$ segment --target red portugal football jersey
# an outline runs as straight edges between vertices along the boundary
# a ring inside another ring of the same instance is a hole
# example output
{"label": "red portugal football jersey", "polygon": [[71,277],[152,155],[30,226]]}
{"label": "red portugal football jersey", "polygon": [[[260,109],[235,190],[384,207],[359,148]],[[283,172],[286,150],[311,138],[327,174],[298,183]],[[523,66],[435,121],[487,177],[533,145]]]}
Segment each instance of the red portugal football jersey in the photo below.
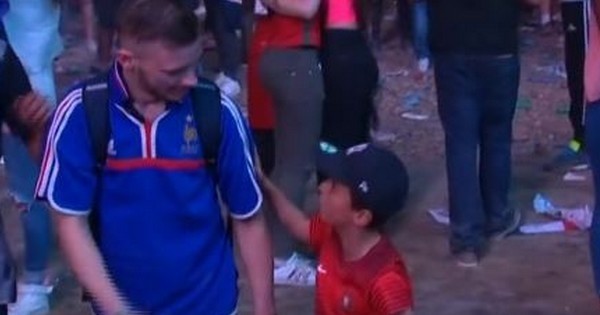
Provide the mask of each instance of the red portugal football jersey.
{"label": "red portugal football jersey", "polygon": [[344,261],[339,237],[332,227],[323,221],[318,214],[311,220],[310,229],[310,244],[318,254],[319,260],[317,271],[316,300],[316,315],[386,315],[395,314],[412,309],[413,305],[411,284],[406,268],[399,254],[387,237],[383,236],[379,242],[362,258],[356,261]]}

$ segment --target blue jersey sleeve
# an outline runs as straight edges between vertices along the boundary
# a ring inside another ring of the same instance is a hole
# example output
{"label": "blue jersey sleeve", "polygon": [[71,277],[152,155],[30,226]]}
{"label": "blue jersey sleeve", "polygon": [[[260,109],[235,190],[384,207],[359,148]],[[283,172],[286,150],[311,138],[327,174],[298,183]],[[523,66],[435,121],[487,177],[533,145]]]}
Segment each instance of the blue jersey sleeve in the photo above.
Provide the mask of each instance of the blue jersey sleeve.
{"label": "blue jersey sleeve", "polygon": [[36,188],[36,198],[47,201],[53,209],[62,213],[72,215],[85,215],[91,210],[97,183],[95,167],[95,162],[84,109],[82,105],[82,96],[81,89],[75,89],[67,95],[57,108],[54,114],[47,138],[42,165]]}
{"label": "blue jersey sleeve", "polygon": [[254,158],[255,147],[246,122],[239,109],[230,98],[222,94],[222,137],[220,150],[218,160],[218,166],[219,188],[222,199],[229,209],[231,216],[236,219],[245,219],[254,215],[260,208],[262,204],[263,198],[258,182]]}

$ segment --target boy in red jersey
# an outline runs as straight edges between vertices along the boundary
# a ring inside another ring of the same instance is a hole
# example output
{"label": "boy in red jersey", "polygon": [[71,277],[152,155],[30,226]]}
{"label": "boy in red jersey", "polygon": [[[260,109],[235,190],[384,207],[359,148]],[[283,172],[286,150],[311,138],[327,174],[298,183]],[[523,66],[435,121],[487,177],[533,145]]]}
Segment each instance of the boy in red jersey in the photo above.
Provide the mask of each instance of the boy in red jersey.
{"label": "boy in red jersey", "polygon": [[411,284],[403,261],[387,236],[382,233],[382,227],[390,217],[402,208],[408,191],[408,176],[402,163],[393,153],[370,144],[363,144],[352,147],[345,151],[340,151],[322,142],[317,164],[318,169],[326,179],[319,185],[319,212],[310,219],[304,213],[290,202],[280,190],[263,175],[263,186],[280,220],[298,240],[308,243],[318,256],[316,296],[316,315],[348,314],[353,315],[404,315],[410,312],[413,305]]}

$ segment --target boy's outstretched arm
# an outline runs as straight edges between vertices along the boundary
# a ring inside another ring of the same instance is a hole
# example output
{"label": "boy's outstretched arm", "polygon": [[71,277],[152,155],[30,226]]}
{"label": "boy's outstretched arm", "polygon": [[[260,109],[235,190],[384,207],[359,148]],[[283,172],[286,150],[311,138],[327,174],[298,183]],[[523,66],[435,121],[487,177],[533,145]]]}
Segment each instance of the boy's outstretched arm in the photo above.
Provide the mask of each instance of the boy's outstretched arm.
{"label": "boy's outstretched arm", "polygon": [[309,243],[310,225],[310,221],[306,215],[301,210],[288,200],[284,193],[273,183],[265,176],[261,174],[261,180],[264,191],[279,219],[283,224],[296,239],[305,243]]}

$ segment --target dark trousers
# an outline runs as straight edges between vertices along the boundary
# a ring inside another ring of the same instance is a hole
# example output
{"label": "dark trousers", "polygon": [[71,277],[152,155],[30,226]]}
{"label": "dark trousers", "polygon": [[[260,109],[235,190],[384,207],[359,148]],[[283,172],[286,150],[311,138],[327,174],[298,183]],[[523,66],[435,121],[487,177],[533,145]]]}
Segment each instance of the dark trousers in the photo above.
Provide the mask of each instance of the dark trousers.
{"label": "dark trousers", "polygon": [[271,175],[275,165],[275,138],[273,129],[259,129],[253,128],[252,131],[255,142],[261,166],[263,171],[265,175]]}
{"label": "dark trousers", "polygon": [[408,43],[412,41],[412,18],[411,1],[405,0],[397,0],[396,3],[397,18],[398,28],[400,36],[401,42],[403,45]]}
{"label": "dark trousers", "polygon": [[228,76],[239,81],[239,70],[242,58],[241,40],[237,34],[237,30],[241,30],[242,26],[242,18],[243,12],[241,5],[224,0],[205,0],[205,4],[207,15],[207,21],[206,19],[207,28],[211,30],[215,38],[219,60],[221,70]]}
{"label": "dark trousers", "polygon": [[323,119],[321,139],[340,148],[346,148],[368,141],[371,124],[375,117],[374,98],[377,88],[379,73],[377,63],[367,44],[363,34],[357,30],[328,30],[325,35],[325,39],[322,54],[322,60],[325,94],[325,99],[323,109]]}
{"label": "dark trousers", "polygon": [[594,209],[594,214],[592,224],[590,231],[590,247],[593,272],[596,288],[597,295],[600,296],[600,100],[587,105],[586,118],[586,135],[587,145],[586,150],[589,156],[593,175],[595,204]]}
{"label": "dark trousers", "polygon": [[569,119],[573,129],[573,139],[583,144],[585,135],[583,114],[584,112],[584,88],[583,79],[586,44],[586,37],[587,17],[584,6],[584,1],[578,1],[576,2],[562,2],[561,7],[564,35],[565,33],[565,65],[567,73],[567,80],[570,99]]}
{"label": "dark trousers", "polygon": [[445,133],[446,160],[451,228],[450,248],[453,253],[471,251],[482,255],[486,245],[486,236],[504,228],[510,222],[510,212],[508,208],[508,194],[511,175],[511,157],[512,123],[515,110],[519,81],[519,62],[517,56],[477,56],[455,55],[435,55],[434,59],[438,101],[438,109]]}
{"label": "dark trousers", "polygon": [[379,43],[381,40],[381,28],[383,16],[383,0],[375,0],[367,2],[369,6],[368,11],[370,16],[371,30],[371,40]]}
{"label": "dark trousers", "polygon": [[[409,41],[411,37],[411,29],[412,18],[410,1],[406,0],[396,0],[396,11],[397,15],[396,20],[401,39],[403,43]],[[371,28],[371,39],[377,42],[381,42],[381,28],[383,17],[384,5],[383,0],[375,0],[371,1],[368,1],[368,12],[370,16]]]}

